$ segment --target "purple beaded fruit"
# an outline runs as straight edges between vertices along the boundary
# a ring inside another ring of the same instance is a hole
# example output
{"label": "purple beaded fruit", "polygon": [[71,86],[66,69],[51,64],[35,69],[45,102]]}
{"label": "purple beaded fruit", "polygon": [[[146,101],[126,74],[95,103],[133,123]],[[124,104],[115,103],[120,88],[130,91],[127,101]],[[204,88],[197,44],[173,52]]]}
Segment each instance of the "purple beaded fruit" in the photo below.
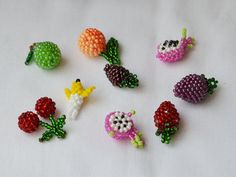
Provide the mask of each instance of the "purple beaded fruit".
{"label": "purple beaded fruit", "polygon": [[174,90],[173,91],[175,96],[180,98],[188,102],[193,103],[197,103],[203,100],[208,94],[212,94],[214,90],[217,86],[218,81],[213,77],[214,78],[207,79],[203,74],[199,75],[195,74],[190,74],[186,76],[174,86]]}
{"label": "purple beaded fruit", "polygon": [[106,64],[104,70],[108,79],[109,79],[113,86],[117,86],[121,88],[124,87],[133,88],[138,86],[138,82],[137,75],[134,74],[129,72],[129,70],[123,67],[124,66],[110,64]]}

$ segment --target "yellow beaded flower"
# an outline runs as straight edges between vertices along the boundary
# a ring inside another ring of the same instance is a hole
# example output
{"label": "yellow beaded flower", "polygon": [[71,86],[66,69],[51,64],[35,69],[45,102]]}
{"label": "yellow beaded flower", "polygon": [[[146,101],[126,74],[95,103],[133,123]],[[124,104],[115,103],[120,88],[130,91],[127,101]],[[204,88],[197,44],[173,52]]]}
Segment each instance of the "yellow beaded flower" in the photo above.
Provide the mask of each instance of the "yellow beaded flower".
{"label": "yellow beaded flower", "polygon": [[95,86],[87,87],[89,88],[84,89],[82,84],[81,83],[79,79],[76,80],[76,81],[72,83],[71,89],[65,88],[67,89],[64,89],[65,94],[68,101],[67,112],[66,114],[67,118],[72,120],[76,119],[77,116],[85,98],[86,98],[92,93],[95,88]]}
{"label": "yellow beaded flower", "polygon": [[87,98],[92,92],[95,88],[95,86],[92,86],[85,89],[84,88],[79,79],[76,80],[76,81],[72,83],[71,90],[69,88],[65,88],[64,93],[65,91],[66,98],[69,100],[71,96],[72,95],[77,94],[83,98]]}

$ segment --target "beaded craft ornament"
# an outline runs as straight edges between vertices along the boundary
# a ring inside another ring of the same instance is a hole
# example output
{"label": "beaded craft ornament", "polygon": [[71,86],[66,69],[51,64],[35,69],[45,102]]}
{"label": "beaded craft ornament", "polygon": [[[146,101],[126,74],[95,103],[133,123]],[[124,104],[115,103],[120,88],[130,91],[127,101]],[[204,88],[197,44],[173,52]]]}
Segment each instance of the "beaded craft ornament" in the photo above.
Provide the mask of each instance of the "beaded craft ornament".
{"label": "beaded craft ornament", "polygon": [[128,113],[120,112],[121,111],[116,111],[108,114],[105,119],[105,128],[107,132],[111,137],[116,139],[119,140],[130,139],[131,144],[135,147],[138,148],[142,148],[144,147],[144,143],[142,139],[141,138],[141,133],[137,131],[137,130],[134,126],[133,119],[132,121],[131,116],[135,114],[135,111],[132,111]]}
{"label": "beaded craft ornament", "polygon": [[176,109],[174,105],[169,101],[166,101],[162,102],[158,109],[155,112],[154,118],[155,126],[158,128],[156,132],[156,135],[159,136],[161,135],[161,142],[164,143],[169,144],[171,139],[171,136],[174,135],[179,128],[179,120],[180,122],[179,114]]}
{"label": "beaded craft ornament", "polygon": [[182,31],[182,39],[180,40],[165,40],[165,42],[158,45],[157,50],[156,58],[158,58],[162,61],[167,62],[174,62],[182,59],[184,56],[187,50],[192,48],[195,42],[195,39],[191,37],[186,38],[186,35],[187,31],[185,27]]}
{"label": "beaded craft ornament", "polygon": [[80,79],[77,79],[76,81],[72,83],[71,88],[72,89],[66,88],[64,90],[66,97],[69,102],[67,108],[67,113],[66,115],[68,119],[72,119],[72,120],[76,119],[77,116],[81,106],[85,98],[86,98],[92,93],[95,88],[95,86],[92,86],[85,89],[80,81]]}
{"label": "beaded craft ornament", "polygon": [[60,64],[61,58],[61,52],[57,45],[52,42],[48,41],[44,42],[40,42],[34,43],[30,46],[30,51],[25,62],[26,66],[27,64],[28,66],[33,59],[39,67],[43,69],[48,70],[52,69],[56,67]]}
{"label": "beaded craft ornament", "polygon": [[209,79],[206,78],[204,74],[199,75],[195,74],[190,74],[186,76],[174,86],[174,90],[173,91],[175,96],[180,98],[188,102],[193,103],[198,103],[203,100],[205,99],[208,94],[213,94],[215,88],[217,88],[217,84],[218,82],[214,77]]}
{"label": "beaded craft ornament", "polygon": [[110,63],[105,66],[104,70],[108,78],[113,85],[113,86],[117,86],[121,88],[125,87],[132,88],[138,87],[139,83],[139,81],[136,74],[130,73],[127,69],[122,66],[121,65],[121,61],[119,55],[119,45],[117,40],[112,37],[107,43],[106,45],[106,43],[104,35],[100,31],[95,28],[87,28],[80,36],[78,41],[78,45],[80,49],[86,56],[95,57],[97,56],[101,56],[107,60]]}
{"label": "beaded craft ornament", "polygon": [[42,142],[52,140],[53,136],[57,136],[59,138],[64,139],[66,135],[66,131],[62,129],[65,123],[66,116],[64,115],[57,119],[55,119],[53,115],[55,112],[55,103],[51,98],[45,97],[41,97],[43,98],[38,99],[36,105],[35,104],[35,109],[40,116],[46,119],[48,119],[49,117],[50,123],[50,124],[46,122],[41,121],[36,113],[29,111],[22,113],[18,118],[18,125],[21,130],[27,133],[31,133],[35,131],[39,128],[39,126],[46,128],[47,130],[43,133],[41,138],[39,138],[39,141]]}

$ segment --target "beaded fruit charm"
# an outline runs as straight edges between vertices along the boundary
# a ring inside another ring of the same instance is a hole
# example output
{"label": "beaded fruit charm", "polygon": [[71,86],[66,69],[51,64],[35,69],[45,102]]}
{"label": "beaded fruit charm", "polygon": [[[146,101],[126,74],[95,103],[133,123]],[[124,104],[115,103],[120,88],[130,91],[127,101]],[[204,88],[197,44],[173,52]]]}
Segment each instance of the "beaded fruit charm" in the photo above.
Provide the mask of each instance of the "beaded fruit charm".
{"label": "beaded fruit charm", "polygon": [[37,130],[39,126],[39,119],[38,115],[30,111],[28,111],[23,113],[19,116],[18,121],[18,125],[20,129],[27,133],[31,133]]}
{"label": "beaded fruit charm", "polygon": [[64,90],[67,100],[69,101],[67,109],[67,114],[66,114],[68,119],[72,119],[74,120],[77,116],[81,106],[85,98],[86,98],[92,93],[95,88],[95,86],[92,86],[85,89],[80,81],[80,79],[77,79],[76,81],[72,83],[71,90],[67,88],[65,89]]}
{"label": "beaded fruit charm", "polygon": [[30,46],[30,51],[25,62],[26,65],[29,65],[32,59],[33,60],[34,60],[38,66],[42,68],[43,69],[49,70],[54,68],[56,67],[60,64],[61,58],[61,52],[57,45],[52,42],[47,41],[45,42],[37,42]]}
{"label": "beaded fruit charm", "polygon": [[105,119],[105,128],[108,134],[112,137],[118,140],[130,139],[131,144],[135,147],[138,148],[142,148],[144,147],[144,143],[142,139],[141,138],[141,133],[137,131],[137,130],[134,126],[134,124],[131,118],[131,116],[135,114],[135,112],[134,111],[127,113],[122,112],[118,111],[116,111],[108,114]]}
{"label": "beaded fruit charm", "polygon": [[187,29],[186,31],[185,27],[182,31],[182,39],[180,40],[167,40],[163,43],[159,44],[157,48],[157,53],[156,57],[165,62],[174,62],[182,59],[184,56],[188,48],[192,48],[195,42],[194,38],[190,37],[186,38]]}
{"label": "beaded fruit charm", "polygon": [[136,74],[129,73],[131,72],[122,66],[121,65],[121,61],[119,55],[119,45],[117,40],[113,38],[110,38],[110,39],[105,46],[105,38],[103,34],[98,30],[94,28],[88,28],[80,35],[79,40],[79,45],[80,49],[85,55],[92,56],[102,56],[110,63],[105,66],[104,70],[108,78],[113,85],[113,86],[117,86],[121,88],[126,87],[130,88],[134,88],[138,86],[139,85],[139,81]]}
{"label": "beaded fruit charm", "polygon": [[166,101],[162,102],[158,109],[156,111],[154,117],[155,126],[158,128],[156,132],[157,137],[158,136],[161,135],[161,142],[164,143],[169,144],[169,143],[171,139],[171,135],[174,135],[178,129],[179,127],[179,120],[180,122],[179,114],[176,109],[174,105],[169,101]]}
{"label": "beaded fruit charm", "polygon": [[51,98],[45,97],[41,97],[43,98],[38,99],[35,105],[35,109],[40,116],[44,118],[49,118],[50,115],[52,114],[52,115],[54,114],[56,110],[55,103]]}
{"label": "beaded fruit charm", "polygon": [[106,45],[106,41],[104,36],[102,32],[95,28],[87,28],[80,36],[78,42],[79,47],[82,53],[90,57],[96,57],[100,55],[103,50],[104,52]]}
{"label": "beaded fruit charm", "polygon": [[195,74],[190,74],[186,76],[174,86],[174,90],[173,91],[175,96],[180,98],[188,102],[193,103],[198,103],[203,100],[205,99],[208,94],[212,94],[217,86],[218,81],[213,77],[214,78],[207,79],[203,74],[199,75]]}
{"label": "beaded fruit charm", "polygon": [[43,97],[39,99],[38,98],[35,108],[37,112],[41,117],[45,118],[49,118],[51,124],[44,122],[39,119],[38,115],[30,111],[25,112],[21,114],[18,118],[18,125],[20,129],[27,133],[31,133],[35,131],[39,128],[39,126],[43,127],[47,129],[39,140],[41,142],[45,141],[49,141],[53,136],[57,136],[59,138],[65,138],[66,134],[66,132],[62,129],[65,122],[66,116],[64,115],[57,119],[54,118],[53,115],[55,112],[55,103],[51,98],[45,97]]}

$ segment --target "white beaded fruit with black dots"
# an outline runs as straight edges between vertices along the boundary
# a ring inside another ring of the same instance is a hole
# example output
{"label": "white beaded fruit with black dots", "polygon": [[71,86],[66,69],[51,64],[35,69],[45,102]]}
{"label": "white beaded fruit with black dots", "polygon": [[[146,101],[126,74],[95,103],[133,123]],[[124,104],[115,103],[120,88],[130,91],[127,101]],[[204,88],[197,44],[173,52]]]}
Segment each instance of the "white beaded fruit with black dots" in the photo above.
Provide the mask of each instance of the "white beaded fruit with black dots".
{"label": "white beaded fruit with black dots", "polygon": [[180,43],[179,40],[165,40],[165,42],[160,44],[159,51],[159,52],[163,53],[168,52],[174,50],[175,50],[180,47]]}
{"label": "white beaded fruit with black dots", "polygon": [[112,115],[111,116],[109,120],[110,124],[110,126],[115,130],[113,131],[117,131],[121,133],[125,132],[124,133],[130,130],[132,126],[132,122],[130,118],[131,117],[129,117],[124,113],[120,112],[116,112]]}

